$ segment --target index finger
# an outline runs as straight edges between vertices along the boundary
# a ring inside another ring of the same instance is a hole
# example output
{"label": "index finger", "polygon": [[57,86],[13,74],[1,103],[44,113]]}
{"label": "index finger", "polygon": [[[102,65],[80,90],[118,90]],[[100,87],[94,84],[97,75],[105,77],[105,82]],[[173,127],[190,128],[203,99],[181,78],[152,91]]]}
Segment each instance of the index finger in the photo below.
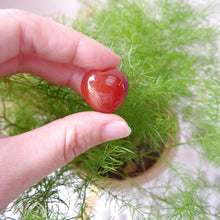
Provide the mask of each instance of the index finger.
{"label": "index finger", "polygon": [[59,63],[66,63],[86,69],[107,69],[117,67],[121,61],[120,57],[104,46],[96,41],[72,29],[41,17],[21,10],[0,10],[0,33],[2,33],[0,36],[0,64],[14,58],[22,54],[29,54],[51,61]]}

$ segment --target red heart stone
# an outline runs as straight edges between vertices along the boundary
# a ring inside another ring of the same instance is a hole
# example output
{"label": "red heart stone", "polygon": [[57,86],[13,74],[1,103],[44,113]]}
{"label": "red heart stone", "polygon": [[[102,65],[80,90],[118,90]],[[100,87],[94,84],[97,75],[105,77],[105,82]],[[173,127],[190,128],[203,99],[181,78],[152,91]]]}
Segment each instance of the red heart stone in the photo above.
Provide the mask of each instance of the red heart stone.
{"label": "red heart stone", "polygon": [[128,91],[128,81],[126,77],[120,70],[116,69],[112,69],[104,72],[97,70],[93,70],[86,73],[82,80],[81,87],[82,95],[91,107],[97,111],[105,113],[111,113],[118,109],[125,99]]}

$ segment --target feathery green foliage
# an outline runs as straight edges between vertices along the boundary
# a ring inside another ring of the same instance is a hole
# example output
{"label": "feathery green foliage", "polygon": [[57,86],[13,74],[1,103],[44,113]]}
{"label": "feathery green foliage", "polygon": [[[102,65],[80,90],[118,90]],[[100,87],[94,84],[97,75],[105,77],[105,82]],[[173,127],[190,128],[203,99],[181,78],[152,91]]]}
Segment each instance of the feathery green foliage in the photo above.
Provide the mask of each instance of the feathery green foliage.
{"label": "feathery green foliage", "polygon": [[[150,199],[150,205],[139,199],[136,194],[112,191],[108,183],[101,186],[96,182],[104,178],[102,176],[110,171],[116,173],[122,164],[138,160],[137,146],[146,141],[150,147],[143,155],[150,158],[149,152],[157,152],[161,154],[168,137],[173,138],[176,142],[171,148],[181,144],[173,137],[178,127],[176,116],[189,123],[190,138],[186,144],[195,149],[217,166],[220,166],[220,135],[219,122],[220,76],[218,66],[216,42],[219,35],[219,26],[211,25],[208,20],[209,10],[205,8],[191,6],[187,0],[157,0],[152,2],[143,0],[133,1],[123,1],[109,0],[107,5],[95,9],[97,5],[90,8],[88,15],[80,18],[72,24],[74,28],[104,44],[122,57],[122,62],[119,68],[127,75],[130,87],[127,98],[123,104],[115,113],[123,117],[128,123],[132,129],[132,133],[129,137],[122,140],[112,141],[91,149],[73,160],[74,161],[45,179],[23,194],[15,204],[16,209],[21,215],[23,219],[34,219],[59,219],[63,217],[57,217],[55,209],[59,213],[63,213],[58,207],[60,203],[68,207],[68,202],[60,198],[59,188],[64,185],[76,200],[75,207],[76,215],[71,218],[82,218],[86,205],[85,201],[90,185],[96,185],[100,190],[100,197],[107,195],[109,199],[119,204],[118,214],[124,210],[129,210],[133,219],[208,219],[212,216],[217,217],[219,211],[212,212],[206,199],[208,195],[205,191],[217,188],[207,183],[205,179],[198,174],[195,178],[180,172],[178,177],[173,177],[155,193],[153,188],[136,188],[140,193]],[[91,110],[87,103],[78,95],[68,88],[53,85],[30,75],[20,74],[1,79],[2,111],[0,119],[3,128],[8,134],[13,135],[33,129],[54,120],[76,112]],[[170,163],[171,168],[176,175],[175,164]],[[177,178],[182,183],[173,186]],[[77,171],[71,174],[72,169]],[[169,112],[168,116],[163,112]],[[88,172],[87,176],[83,171]],[[77,168],[73,165],[77,163]]]}

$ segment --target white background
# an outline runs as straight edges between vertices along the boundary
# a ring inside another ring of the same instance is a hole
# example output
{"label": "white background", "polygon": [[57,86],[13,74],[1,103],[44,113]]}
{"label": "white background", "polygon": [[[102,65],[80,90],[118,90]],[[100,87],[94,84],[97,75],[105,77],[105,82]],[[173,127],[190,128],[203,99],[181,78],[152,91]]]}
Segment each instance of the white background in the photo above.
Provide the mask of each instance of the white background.
{"label": "white background", "polygon": [[79,0],[39,0],[35,1],[27,0],[0,0],[0,9],[2,9],[13,8],[26,10],[30,12],[46,16],[53,16],[57,14],[64,13],[66,16],[71,17],[75,17],[77,12],[79,11],[82,5]]}

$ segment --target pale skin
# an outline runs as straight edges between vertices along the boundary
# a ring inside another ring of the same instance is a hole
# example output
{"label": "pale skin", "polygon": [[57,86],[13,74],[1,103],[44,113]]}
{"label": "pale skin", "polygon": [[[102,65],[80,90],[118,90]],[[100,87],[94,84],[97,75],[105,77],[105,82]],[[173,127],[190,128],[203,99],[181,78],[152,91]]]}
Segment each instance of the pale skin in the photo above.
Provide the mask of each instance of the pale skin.
{"label": "pale skin", "polygon": [[[76,31],[62,25],[33,14],[24,11],[16,10],[0,10],[0,77],[2,77],[21,72],[31,73],[47,81],[57,85],[67,86],[73,89],[81,95],[80,87],[82,78],[87,71],[94,69],[106,70],[117,67],[121,61],[120,57],[96,41]],[[0,136],[0,211],[4,210],[10,202],[17,198],[20,194],[49,174],[69,162],[75,157],[92,147],[107,141],[127,137],[130,133],[130,129],[125,121],[119,116],[112,114],[106,114],[95,112],[81,112],[55,121],[40,128],[15,136]]]}

